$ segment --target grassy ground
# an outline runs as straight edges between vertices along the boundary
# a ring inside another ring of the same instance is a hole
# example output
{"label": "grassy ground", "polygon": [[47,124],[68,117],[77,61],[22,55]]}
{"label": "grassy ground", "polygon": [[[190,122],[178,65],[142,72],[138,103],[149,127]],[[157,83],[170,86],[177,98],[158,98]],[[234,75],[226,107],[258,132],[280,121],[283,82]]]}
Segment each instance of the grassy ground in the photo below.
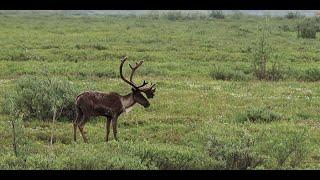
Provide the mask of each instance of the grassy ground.
{"label": "grassy ground", "polygon": [[[130,62],[145,60],[144,64],[137,74],[136,80],[140,82],[144,79],[158,84],[156,95],[152,101],[149,110],[137,105],[129,114],[122,115],[119,119],[119,141],[104,142],[104,129],[105,121],[102,117],[94,119],[86,125],[90,144],[84,144],[81,138],[76,142],[72,141],[72,120],[59,119],[56,128],[55,144],[50,148],[49,143],[51,131],[50,122],[39,119],[26,120],[23,128],[25,139],[19,156],[15,158],[12,148],[12,135],[9,115],[0,114],[0,169],[7,169],[293,169],[319,169],[320,155],[320,116],[319,112],[320,100],[320,91],[319,82],[299,82],[295,76],[311,68],[319,68],[320,52],[320,39],[298,39],[295,31],[283,31],[280,27],[287,25],[292,29],[298,20],[294,19],[274,18],[268,22],[273,31],[269,40],[279,61],[289,74],[286,79],[276,82],[259,81],[254,79],[247,81],[230,81],[214,80],[210,75],[215,66],[233,69],[250,70],[252,58],[251,53],[252,43],[257,37],[257,25],[263,22],[263,18],[252,17],[199,20],[177,20],[142,18],[135,17],[34,15],[12,15],[0,14],[0,102],[4,101],[4,93],[12,91],[16,80],[26,75],[40,75],[45,70],[53,77],[66,77],[82,90],[114,91],[124,94],[130,92],[130,88],[120,80],[118,72],[120,56],[127,55]],[[280,119],[265,122],[239,121],[242,117],[250,120],[252,110],[254,116],[263,110],[262,116],[271,117],[273,113],[280,114]]]}

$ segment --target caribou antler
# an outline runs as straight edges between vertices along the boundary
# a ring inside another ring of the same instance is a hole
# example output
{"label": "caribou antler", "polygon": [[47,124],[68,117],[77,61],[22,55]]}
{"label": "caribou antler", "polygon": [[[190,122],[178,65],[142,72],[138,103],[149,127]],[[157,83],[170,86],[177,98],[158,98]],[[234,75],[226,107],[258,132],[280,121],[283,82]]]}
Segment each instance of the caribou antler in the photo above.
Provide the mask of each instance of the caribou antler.
{"label": "caribou antler", "polygon": [[[130,67],[132,71],[130,77],[130,82],[136,85],[133,81],[133,76],[136,70],[142,65],[144,61],[142,60],[138,63],[137,61],[136,64],[133,68],[131,64],[129,64]],[[148,83],[144,80],[142,85],[138,86],[137,88],[139,89],[144,86],[148,84]]]}
{"label": "caribou antler", "polygon": [[138,61],[134,67],[133,68],[131,64],[129,64],[130,67],[132,71],[130,77],[130,81],[133,82],[132,79],[135,72],[143,63],[145,61],[141,60],[138,64]]}
{"label": "caribou antler", "polygon": [[122,72],[124,62],[127,60],[127,57],[123,57],[122,59],[121,57],[120,71],[120,77],[127,83],[136,89],[138,89],[136,85],[130,81],[127,80],[123,75],[123,70]]}
{"label": "caribou antler", "polygon": [[152,88],[157,84],[152,84],[151,86],[146,88],[140,89],[140,91],[144,92],[148,98],[153,98],[156,88]]}
{"label": "caribou antler", "polygon": [[136,70],[142,65],[144,61],[142,59],[140,62],[136,62],[136,65],[133,67],[130,63],[129,65],[131,69],[130,81],[126,79],[123,75],[123,71],[122,70],[124,62],[127,60],[127,57],[123,57],[122,59],[121,57],[120,71],[120,75],[123,80],[137,90],[139,90],[143,92],[147,95],[148,98],[152,98],[154,95],[154,91],[155,93],[156,88],[152,88],[156,85],[154,84],[153,84],[149,87],[141,88],[148,84],[149,83],[144,80],[142,85],[138,86],[133,82],[133,76]]}

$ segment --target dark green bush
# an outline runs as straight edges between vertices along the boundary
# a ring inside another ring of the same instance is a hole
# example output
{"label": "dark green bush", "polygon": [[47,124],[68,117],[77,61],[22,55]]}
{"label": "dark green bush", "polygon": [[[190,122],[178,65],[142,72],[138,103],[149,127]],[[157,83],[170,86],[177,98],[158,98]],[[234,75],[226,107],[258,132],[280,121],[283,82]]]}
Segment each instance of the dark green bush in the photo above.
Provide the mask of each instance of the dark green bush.
{"label": "dark green bush", "polygon": [[293,25],[283,24],[285,25],[281,25],[280,24],[279,29],[285,32],[295,32],[296,31],[296,27],[292,26]]}
{"label": "dark green bush", "polygon": [[118,74],[116,72],[112,71],[107,71],[103,72],[95,72],[93,73],[94,75],[99,77],[99,78],[103,77],[112,78],[116,78]]}
{"label": "dark green bush", "polygon": [[245,74],[243,71],[239,70],[234,70],[229,68],[215,67],[210,73],[211,78],[218,80],[229,80],[242,81],[246,81],[251,79],[252,78],[249,74]]}
{"label": "dark green bush", "polygon": [[240,122],[244,122],[263,123],[267,123],[275,121],[278,121],[282,119],[287,119],[283,115],[273,111],[271,109],[263,107],[250,107],[243,113],[245,114],[240,114],[236,117],[236,121]]}
{"label": "dark green bush", "polygon": [[101,50],[105,50],[106,48],[105,46],[98,44],[77,44],[75,47],[78,49],[92,49]]}
{"label": "dark green bush", "polygon": [[221,10],[214,10],[210,12],[209,17],[211,18],[220,19],[224,19],[225,17],[225,16]]}
{"label": "dark green bush", "polygon": [[298,33],[298,39],[299,37],[304,38],[312,38],[312,39],[316,38],[316,33],[318,30],[317,22],[312,18],[307,18],[302,21],[297,25]]}
{"label": "dark green bush", "polygon": [[290,19],[294,19],[303,17],[303,16],[300,12],[296,11],[297,12],[288,12],[285,16],[285,18]]}
{"label": "dark green bush", "polygon": [[299,78],[299,80],[304,81],[314,82],[315,81],[320,81],[320,69],[316,68],[310,68],[312,69],[308,69],[301,74]]}
{"label": "dark green bush", "polygon": [[78,92],[76,87],[73,84],[73,83],[66,80],[62,80],[55,78],[32,76],[27,76],[18,80],[14,89],[14,91],[7,93],[4,99],[3,106],[3,112],[10,114],[10,109],[6,108],[6,104],[7,104],[9,100],[14,102],[16,108],[21,110],[25,118],[35,118],[43,120],[47,120],[52,118],[52,114],[53,102],[56,102],[55,107],[58,111],[60,117],[65,117],[69,119],[73,119],[75,115],[74,108],[74,101],[76,96]]}
{"label": "dark green bush", "polygon": [[267,75],[267,80],[271,81],[275,81],[282,80],[284,77],[284,73],[282,69],[282,68],[279,63],[273,63],[271,69],[268,69],[266,73]]}

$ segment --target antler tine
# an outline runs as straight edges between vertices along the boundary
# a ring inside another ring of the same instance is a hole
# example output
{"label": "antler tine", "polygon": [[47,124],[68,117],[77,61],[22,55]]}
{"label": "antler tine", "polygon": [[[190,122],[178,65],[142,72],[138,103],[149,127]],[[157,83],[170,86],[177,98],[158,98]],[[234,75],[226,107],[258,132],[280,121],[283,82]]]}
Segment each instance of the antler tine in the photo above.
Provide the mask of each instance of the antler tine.
{"label": "antler tine", "polygon": [[144,80],[142,85],[138,86],[138,88],[140,88],[148,84],[149,83]]}
{"label": "antler tine", "polygon": [[140,91],[144,92],[148,98],[153,98],[154,96],[154,95],[156,88],[153,87],[157,84],[151,84],[151,86],[140,89]]}
{"label": "antler tine", "polygon": [[132,79],[133,79],[133,76],[136,70],[141,66],[144,61],[142,59],[140,62],[136,62],[136,64],[133,68],[131,64],[129,64],[130,67],[132,71],[130,76],[130,80],[133,84],[134,83]]}
{"label": "antler tine", "polygon": [[153,84],[150,88],[151,88],[152,92],[155,92],[156,88],[152,88],[157,84]]}
{"label": "antler tine", "polygon": [[122,70],[124,62],[128,59],[127,58],[126,56],[122,58],[121,57],[120,71],[120,77],[127,83],[133,87],[137,89],[137,86],[132,82],[127,80],[123,75],[123,71]]}
{"label": "antler tine", "polygon": [[121,58],[121,62],[123,62],[127,60],[127,57],[125,56]]}
{"label": "antler tine", "polygon": [[[157,84],[153,84],[152,82],[151,86],[141,89],[141,91],[146,91],[150,90],[155,91],[156,88],[152,88]],[[147,82],[145,85],[148,84]]]}

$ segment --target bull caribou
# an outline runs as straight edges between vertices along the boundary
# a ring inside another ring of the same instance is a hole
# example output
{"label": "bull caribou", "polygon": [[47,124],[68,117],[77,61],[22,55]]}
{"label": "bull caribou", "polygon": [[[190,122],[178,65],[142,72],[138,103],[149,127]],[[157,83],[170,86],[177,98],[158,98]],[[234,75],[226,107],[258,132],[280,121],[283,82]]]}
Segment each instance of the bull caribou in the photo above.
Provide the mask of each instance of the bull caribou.
{"label": "bull caribou", "polygon": [[[153,98],[156,89],[152,83],[149,87],[145,86],[148,84],[144,79],[142,85],[137,85],[133,81],[133,76],[137,69],[142,65],[143,61],[137,62],[134,67],[130,64],[131,71],[130,80],[126,79],[123,74],[123,66],[128,57],[122,57],[120,65],[120,76],[122,80],[131,86],[131,92],[126,95],[121,95],[115,92],[111,92],[107,93],[95,91],[86,91],[80,94],[76,98],[75,106],[76,108],[76,118],[73,122],[74,130],[74,141],[76,141],[77,128],[79,128],[81,134],[85,143],[88,143],[88,139],[86,130],[84,128],[85,123],[92,117],[102,116],[106,117],[106,127],[105,141],[107,142],[109,137],[110,129],[110,124],[112,123],[113,134],[115,140],[118,140],[117,135],[117,119],[123,112],[127,112],[137,103],[141,105],[145,108],[148,108],[150,105],[148,99]],[[143,92],[146,96],[146,97],[142,94]]]}

